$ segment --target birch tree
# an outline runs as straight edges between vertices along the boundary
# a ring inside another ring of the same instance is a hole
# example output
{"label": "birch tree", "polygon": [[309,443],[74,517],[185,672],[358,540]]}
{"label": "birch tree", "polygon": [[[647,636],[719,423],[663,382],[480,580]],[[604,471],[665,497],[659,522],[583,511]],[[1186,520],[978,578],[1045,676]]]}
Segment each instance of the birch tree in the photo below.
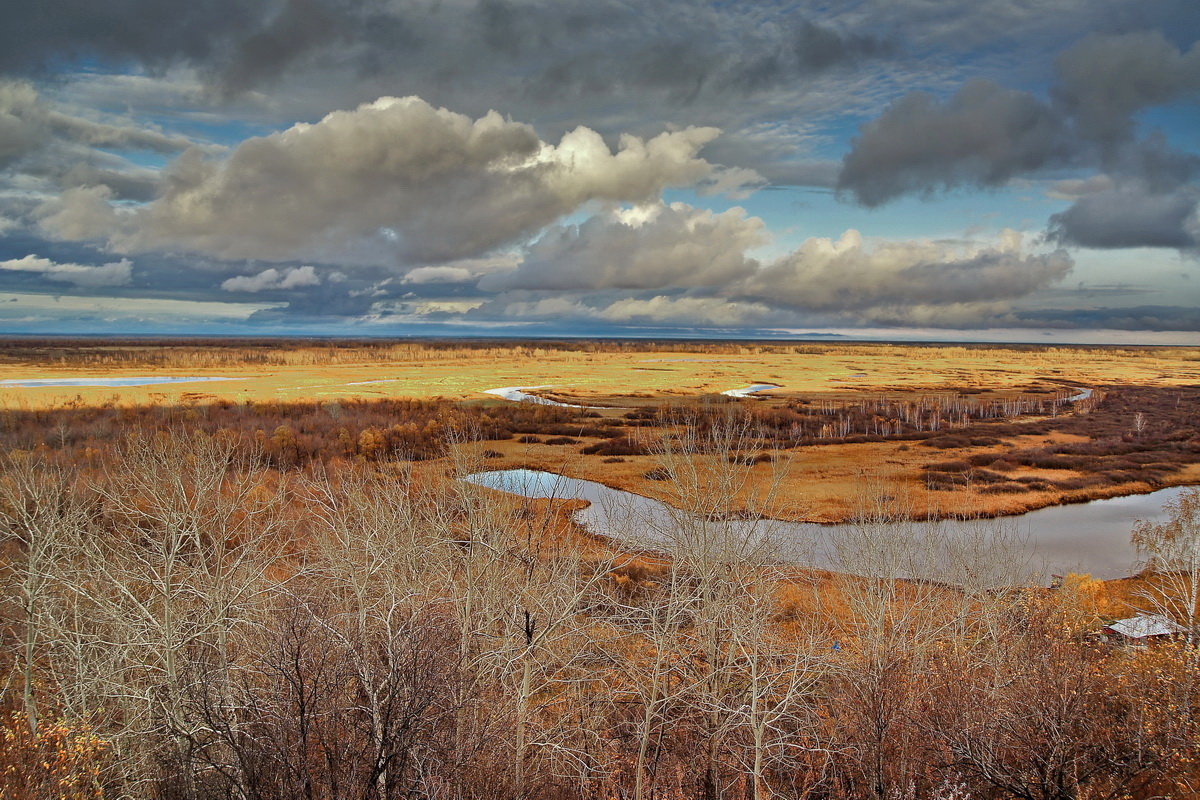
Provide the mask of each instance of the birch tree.
{"label": "birch tree", "polygon": [[238,455],[232,442],[205,435],[164,432],[125,440],[105,468],[90,481],[99,502],[104,530],[80,543],[80,570],[73,585],[86,653],[100,656],[97,703],[120,707],[121,730],[115,732],[114,746],[140,752],[161,738],[171,743],[168,753],[153,756],[170,759],[185,797],[198,795],[192,769],[198,747],[203,747],[206,732],[185,714],[187,681],[195,675],[190,665],[197,660],[211,665],[203,674],[223,686],[228,683],[234,639],[261,619],[262,598],[271,588],[269,544],[281,520],[282,494],[266,483],[253,462]]}
{"label": "birch tree", "polygon": [[17,453],[5,457],[0,466],[0,538],[6,551],[3,601],[13,609],[12,636],[16,643],[16,669],[5,685],[18,684],[22,708],[31,733],[36,736],[40,719],[40,696],[45,689],[58,694],[47,669],[48,650],[61,638],[62,584],[68,569],[68,562],[88,525],[88,510],[65,470],[43,462],[31,453]]}
{"label": "birch tree", "polygon": [[1134,528],[1132,541],[1143,560],[1149,579],[1141,593],[1147,611],[1165,616],[1186,632],[1187,643],[1194,646],[1200,637],[1200,489],[1192,488],[1184,490],[1174,499],[1165,504],[1167,519],[1161,522],[1141,521]]}
{"label": "birch tree", "polygon": [[[440,529],[453,532],[453,539],[437,550],[440,559],[433,565],[461,620],[465,663],[469,673],[495,683],[512,715],[511,744],[512,793],[524,797],[539,777],[561,777],[573,772],[586,757],[567,721],[571,716],[551,713],[579,686],[592,685],[597,652],[586,613],[609,579],[608,574],[625,558],[600,543],[592,544],[563,516],[556,490],[535,501],[509,497],[457,480],[448,488],[449,500],[441,509],[454,515],[439,522]],[[477,446],[470,436],[460,436],[449,443],[453,477],[461,477],[478,470]]]}

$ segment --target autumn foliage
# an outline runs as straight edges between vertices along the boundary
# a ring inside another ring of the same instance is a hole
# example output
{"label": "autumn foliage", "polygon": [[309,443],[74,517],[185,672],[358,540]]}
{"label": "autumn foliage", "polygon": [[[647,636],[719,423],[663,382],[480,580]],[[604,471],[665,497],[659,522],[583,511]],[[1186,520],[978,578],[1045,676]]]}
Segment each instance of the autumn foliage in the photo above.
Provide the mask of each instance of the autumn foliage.
{"label": "autumn foliage", "polygon": [[[454,479],[479,467],[490,437],[532,426],[596,425],[572,410],[517,407],[505,412],[400,403],[329,408],[317,404],[170,410],[79,410],[96,428],[65,426],[57,447],[44,443],[34,412],[7,421],[8,440],[32,446],[7,454],[0,472],[4,701],[9,711],[0,730],[0,796],[7,798],[313,798],[539,798],[754,798],[897,799],[1190,797],[1200,754],[1195,649],[1184,640],[1131,649],[1096,636],[1110,615],[1130,610],[1101,599],[1096,583],[1074,578],[1052,590],[1020,573],[1009,551],[976,547],[970,561],[947,559],[946,541],[893,534],[893,498],[862,501],[856,536],[839,544],[834,571],[806,571],[779,559],[770,530],[724,512],[751,491],[743,464],[764,436],[745,415],[685,422],[653,451],[679,516],[651,542],[645,525],[620,542],[595,539],[573,522],[566,503],[505,496]],[[435,440],[440,468],[421,462],[413,448]]]}

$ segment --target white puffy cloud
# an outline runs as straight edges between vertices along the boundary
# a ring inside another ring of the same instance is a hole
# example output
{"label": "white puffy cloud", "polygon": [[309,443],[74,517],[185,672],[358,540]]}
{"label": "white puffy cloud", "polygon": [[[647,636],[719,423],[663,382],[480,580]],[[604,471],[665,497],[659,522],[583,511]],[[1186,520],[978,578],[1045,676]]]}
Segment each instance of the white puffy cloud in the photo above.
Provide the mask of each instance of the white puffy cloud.
{"label": "white puffy cloud", "polygon": [[130,283],[132,276],[132,263],[127,259],[98,266],[93,266],[70,263],[58,263],[48,259],[31,254],[19,259],[0,261],[0,270],[40,274],[49,280],[73,284],[78,287],[91,288],[122,286]]}
{"label": "white puffy cloud", "polygon": [[952,326],[999,323],[1010,316],[1015,302],[1063,279],[1074,266],[1066,251],[1030,252],[1021,233],[1005,229],[993,241],[893,240],[869,241],[853,229],[836,238],[809,238],[788,254],[764,264],[747,253],[769,241],[761,220],[736,209],[718,214],[677,204],[606,213],[578,225],[553,228],[530,247],[517,267],[485,276],[477,282],[481,290],[502,292],[480,310],[490,317],[593,320],[616,324],[658,324],[711,326],[793,325],[805,319],[841,324],[873,322]]}
{"label": "white puffy cloud", "polygon": [[446,283],[466,283],[471,281],[475,276],[470,270],[464,267],[450,266],[427,266],[413,269],[404,276],[403,282],[413,284]]}
{"label": "white puffy cloud", "polygon": [[1004,230],[998,242],[987,246],[950,244],[934,240],[886,241],[869,245],[858,231],[848,230],[838,239],[810,238],[787,256],[765,267],[729,291],[735,296],[759,300],[781,307],[824,312],[865,312],[896,307],[945,306],[1010,300],[1023,297],[1062,279],[1072,270],[1073,260],[1062,250],[1040,255],[1026,254],[1020,233]]}
{"label": "white puffy cloud", "polygon": [[35,212],[40,230],[50,238],[76,241],[96,239],[121,231],[127,223],[128,214],[122,214],[110,201],[114,194],[108,186],[98,185],[72,188],[41,204]]}
{"label": "white puffy cloud", "polygon": [[436,262],[481,255],[527,236],[588,203],[644,203],[657,200],[664,188],[715,182],[728,188],[727,175],[697,155],[700,149],[719,134],[718,129],[691,127],[646,139],[623,134],[614,151],[597,132],[581,126],[563,136],[557,145],[542,141],[531,127],[491,112],[477,119],[435,107],[417,97],[386,97],[349,111],[335,111],[314,124],[298,124],[280,133],[248,139],[223,160],[211,160],[193,148],[169,167],[164,195],[135,214],[128,229],[111,237],[112,245],[126,252],[149,249],[183,250],[221,257],[280,261],[300,259],[389,266],[417,261]]}
{"label": "white puffy cloud", "polygon": [[614,302],[596,313],[596,317],[609,322],[629,324],[661,324],[728,327],[763,325],[783,321],[785,317],[765,304],[757,302],[734,302],[720,298],[704,297],[674,297],[660,295],[649,298],[625,298]]}
{"label": "white puffy cloud", "polygon": [[578,225],[555,226],[529,247],[517,270],[486,276],[479,284],[482,289],[594,290],[607,289],[649,289],[720,286],[747,275],[758,265],[746,252],[767,242],[764,222],[756,217],[747,217],[743,209],[735,207],[719,214],[678,203],[639,208],[595,216]]}
{"label": "white puffy cloud", "polygon": [[235,276],[222,282],[221,287],[224,291],[256,293],[267,290],[282,290],[319,285],[322,280],[311,265],[285,269],[269,268],[253,275]]}

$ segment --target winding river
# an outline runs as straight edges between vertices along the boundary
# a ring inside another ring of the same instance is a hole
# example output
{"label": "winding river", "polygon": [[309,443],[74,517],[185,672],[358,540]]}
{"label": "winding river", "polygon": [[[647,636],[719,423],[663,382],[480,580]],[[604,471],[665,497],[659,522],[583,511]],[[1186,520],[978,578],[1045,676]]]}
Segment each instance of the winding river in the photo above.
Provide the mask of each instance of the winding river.
{"label": "winding river", "polygon": [[[1137,556],[1130,544],[1130,534],[1135,521],[1162,518],[1162,506],[1189,487],[1170,487],[1146,494],[1133,495],[1069,505],[1053,506],[995,520],[947,521],[931,523],[892,523],[893,533],[928,535],[932,530],[951,539],[986,538],[1000,527],[1009,539],[1017,543],[1034,564],[1049,573],[1085,572],[1101,578],[1115,578],[1133,573]],[[595,482],[565,477],[551,472],[517,469],[475,473],[463,479],[474,484],[530,498],[582,499],[590,504],[576,513],[576,520],[593,532],[635,545],[668,548],[673,530],[682,525],[699,526],[725,524],[744,526],[749,534],[769,531],[772,539],[780,543],[782,558],[823,567],[835,566],[834,552],[838,538],[863,529],[850,524],[827,525],[769,520],[755,520],[720,523],[702,522],[661,502]]]}

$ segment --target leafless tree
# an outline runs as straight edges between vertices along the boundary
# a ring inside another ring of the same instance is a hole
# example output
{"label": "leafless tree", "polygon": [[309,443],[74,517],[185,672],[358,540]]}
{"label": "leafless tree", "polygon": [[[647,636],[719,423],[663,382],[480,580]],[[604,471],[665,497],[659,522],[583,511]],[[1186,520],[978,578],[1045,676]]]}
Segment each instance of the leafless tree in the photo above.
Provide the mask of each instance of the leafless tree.
{"label": "leafless tree", "polygon": [[[75,597],[77,652],[86,660],[75,669],[91,674],[92,706],[118,708],[119,726],[110,732],[115,747],[154,758],[167,758],[180,776],[183,796],[197,796],[191,768],[203,733],[184,712],[190,662],[200,659],[213,666],[205,675],[220,686],[227,685],[235,639],[256,627],[265,605],[260,601],[274,586],[269,568],[276,559],[269,546],[282,518],[282,495],[228,441],[195,433],[164,432],[126,440],[89,486],[99,501],[99,531],[81,541],[77,572],[70,588]],[[167,753],[148,753],[159,740],[172,743]]]}
{"label": "leafless tree", "polygon": [[[498,493],[459,480],[450,486],[440,508],[439,529],[453,533],[426,563],[460,618],[464,662],[469,673],[496,683],[500,692],[494,701],[511,709],[512,794],[520,797],[528,793],[537,779],[575,774],[587,760],[586,748],[560,708],[564,696],[594,682],[594,670],[600,661],[585,612],[609,579],[612,568],[628,558],[604,546],[584,547],[588,538],[575,531],[552,496],[534,501],[498,497]],[[478,471],[477,444],[465,435],[448,443],[455,477]]]}
{"label": "leafless tree", "polygon": [[355,642],[362,632],[354,620],[331,610],[315,597],[302,597],[290,590],[249,653],[243,653],[232,693],[212,691],[216,683],[202,678],[189,684],[189,711],[203,720],[210,737],[221,745],[201,751],[211,769],[207,790],[257,800],[360,798],[380,800],[433,795],[446,783],[452,720],[457,651],[451,626],[433,609],[414,607],[382,638],[368,627],[369,642]]}
{"label": "leafless tree", "polygon": [[1176,498],[1166,503],[1167,520],[1162,522],[1141,521],[1135,526],[1132,537],[1133,543],[1144,560],[1148,580],[1141,594],[1147,611],[1165,616],[1184,630],[1189,644],[1195,645],[1200,639],[1200,488],[1184,489]]}
{"label": "leafless tree", "polygon": [[31,732],[37,734],[39,719],[39,684],[52,683],[46,673],[47,650],[60,638],[58,624],[62,619],[62,581],[68,570],[68,561],[88,526],[88,507],[65,470],[44,462],[31,453],[17,453],[5,457],[0,464],[0,540],[3,544],[4,557],[3,603],[14,612],[4,616],[12,621],[12,639],[17,643],[14,671],[5,685],[10,686],[14,676],[20,688],[21,705]]}
{"label": "leafless tree", "polygon": [[[786,739],[806,716],[805,695],[812,688],[819,670],[810,639],[788,641],[774,630],[775,588],[782,574],[780,528],[775,518],[778,490],[786,474],[786,462],[771,458],[756,468],[762,435],[745,415],[719,413],[705,416],[690,415],[674,421],[669,434],[652,445],[667,494],[666,506],[646,505],[644,514],[627,514],[628,539],[662,549],[670,561],[670,571],[658,587],[628,607],[627,619],[647,638],[651,653],[638,680],[641,706],[634,798],[645,796],[648,747],[669,708],[687,707],[695,721],[702,750],[699,792],[708,799],[722,795],[722,764],[727,773],[749,775],[756,799],[767,795],[767,763],[790,752]],[[749,761],[736,768],[738,743],[749,741]]]}
{"label": "leafless tree", "polygon": [[1003,636],[1007,610],[1021,597],[1030,575],[1029,557],[1020,555],[1020,538],[1002,523],[959,524],[918,521],[912,501],[900,487],[865,485],[856,502],[856,518],[834,535],[830,547],[845,624],[836,684],[845,704],[844,741],[839,755],[847,779],[861,783],[866,796],[882,799],[928,779],[928,733],[917,723],[927,672],[944,645],[969,646],[972,641]]}

